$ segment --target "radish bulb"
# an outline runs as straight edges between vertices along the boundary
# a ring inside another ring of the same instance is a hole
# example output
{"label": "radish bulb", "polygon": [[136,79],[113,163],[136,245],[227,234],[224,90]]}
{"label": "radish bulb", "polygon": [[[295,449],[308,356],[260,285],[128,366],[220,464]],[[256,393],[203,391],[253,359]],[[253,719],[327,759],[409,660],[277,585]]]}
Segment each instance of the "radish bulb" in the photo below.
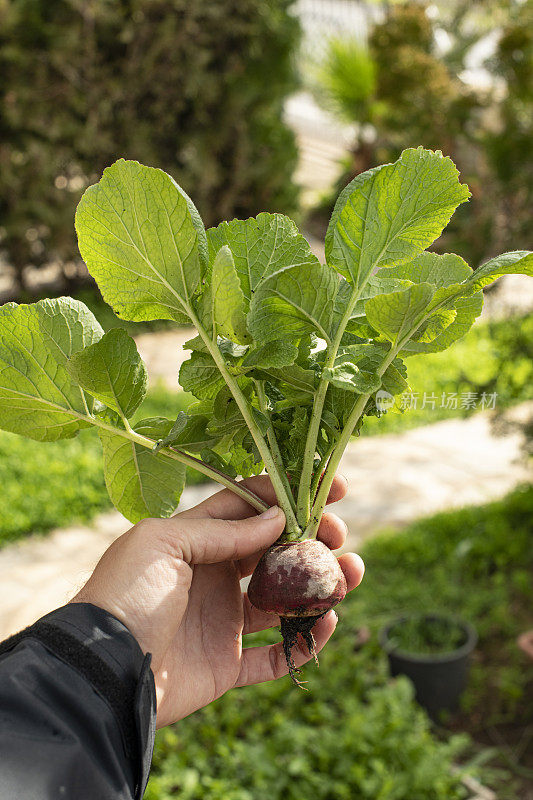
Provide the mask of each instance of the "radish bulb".
{"label": "radish bulb", "polygon": [[272,546],[260,559],[252,575],[248,590],[248,596],[252,605],[262,611],[279,614],[281,621],[281,630],[284,651],[291,678],[297,685],[301,685],[296,676],[300,673],[292,656],[292,650],[301,635],[310,653],[318,664],[312,629],[318,620],[345,597],[347,590],[346,580],[337,560],[329,548],[320,541],[309,539],[299,542],[278,543]]}

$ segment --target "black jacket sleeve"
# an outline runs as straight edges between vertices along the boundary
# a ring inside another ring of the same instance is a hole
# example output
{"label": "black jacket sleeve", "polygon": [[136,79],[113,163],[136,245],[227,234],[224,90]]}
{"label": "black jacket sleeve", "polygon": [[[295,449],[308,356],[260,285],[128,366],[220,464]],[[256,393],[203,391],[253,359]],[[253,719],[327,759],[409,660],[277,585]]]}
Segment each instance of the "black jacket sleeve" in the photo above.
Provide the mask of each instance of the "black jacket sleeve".
{"label": "black jacket sleeve", "polygon": [[149,654],[145,656],[134,638],[123,624],[107,612],[90,604],[79,603],[67,605],[45,616],[34,625],[0,644],[0,800],[140,800],[146,789],[155,733],[155,690]]}

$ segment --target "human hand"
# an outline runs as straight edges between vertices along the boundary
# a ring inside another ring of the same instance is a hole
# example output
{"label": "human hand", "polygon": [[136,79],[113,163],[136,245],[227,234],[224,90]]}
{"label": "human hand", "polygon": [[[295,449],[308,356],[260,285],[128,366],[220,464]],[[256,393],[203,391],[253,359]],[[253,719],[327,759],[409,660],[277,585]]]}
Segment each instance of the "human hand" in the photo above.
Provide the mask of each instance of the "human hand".
{"label": "human hand", "polygon": [[[233,687],[249,685],[281,677],[288,672],[281,644],[243,649],[241,635],[266,629],[279,624],[279,617],[256,610],[241,591],[239,580],[251,574],[261,555],[283,532],[285,521],[284,513],[277,506],[260,515],[251,516],[251,506],[228,490],[223,490],[193,508],[168,519],[145,519],[117,539],[104,554],[87,583],[71,602],[88,602],[107,610],[126,625],[144,652],[151,652],[157,695],[157,726],[162,727],[186,716],[217,698]],[[346,526],[335,514],[325,513],[317,536],[331,549],[342,547],[346,537]],[[340,555],[339,562],[351,590],[360,583],[364,570],[362,560],[354,554]],[[338,616],[331,610],[313,628],[317,651],[322,648],[335,629]],[[242,482],[268,503],[276,503],[275,494],[267,476],[259,476]],[[346,479],[336,477],[327,502],[339,500],[346,494]],[[299,666],[311,657],[299,649],[294,658]]]}

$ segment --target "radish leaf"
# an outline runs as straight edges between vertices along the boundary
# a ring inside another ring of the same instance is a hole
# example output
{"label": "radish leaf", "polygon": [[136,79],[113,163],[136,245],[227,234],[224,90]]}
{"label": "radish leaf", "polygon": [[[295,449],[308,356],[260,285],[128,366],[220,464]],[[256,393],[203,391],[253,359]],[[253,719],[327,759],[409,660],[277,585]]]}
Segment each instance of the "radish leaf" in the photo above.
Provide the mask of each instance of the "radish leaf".
{"label": "radish leaf", "polygon": [[80,251],[104,298],[123,319],[135,321],[168,319],[183,323],[189,323],[189,310],[207,265],[207,241],[204,227],[196,210],[183,190],[165,172],[121,159],[105,170],[100,182],[86,190],[76,211],[76,226]]}
{"label": "radish leaf", "polygon": [[103,331],[91,312],[83,304],[68,298],[61,298],[56,300],[42,300],[31,305],[6,304],[0,308],[0,427],[5,430],[24,435],[40,441],[53,441],[74,436],[88,424],[86,418],[92,408],[92,401],[85,397],[79,385],[73,383],[68,370],[68,360],[74,353],[95,342],[102,336]]}
{"label": "radish leaf", "polygon": [[237,343],[244,344],[251,342],[251,337],[248,332],[246,324],[246,318],[245,299],[240,284],[231,250],[227,245],[221,248],[215,258],[212,269],[210,292],[213,311],[213,321],[219,334],[228,338]]}
{"label": "radish leaf", "polygon": [[470,195],[467,187],[459,183],[457,170],[450,158],[443,158],[441,153],[420,148],[405,150],[397,162],[372,169],[356,177],[341,193],[334,208],[326,236],[326,260],[350,282],[357,286],[363,285],[375,267],[402,263],[419,254],[439,236],[458,205],[467,200]]}
{"label": "radish leaf", "polygon": [[135,523],[146,517],[168,517],[174,512],[178,504],[185,482],[185,466],[159,453],[155,454],[141,445],[106,430],[99,430],[103,450],[105,482],[111,499],[116,508],[131,522]]}
{"label": "radish leaf", "polygon": [[211,263],[222,246],[227,245],[231,250],[241,285],[241,289],[248,304],[255,290],[262,279],[291,267],[301,267],[310,269],[319,263],[305,238],[301,235],[293,221],[287,217],[279,214],[260,213],[257,217],[244,220],[234,220],[230,222],[222,222],[218,227],[207,230]]}
{"label": "radish leaf", "polygon": [[99,341],[71,357],[68,367],[71,375],[86,391],[122,416],[128,418],[132,416],[144,398],[146,391],[147,376],[145,367],[139,355],[134,341],[123,329],[115,328],[106,333]]}

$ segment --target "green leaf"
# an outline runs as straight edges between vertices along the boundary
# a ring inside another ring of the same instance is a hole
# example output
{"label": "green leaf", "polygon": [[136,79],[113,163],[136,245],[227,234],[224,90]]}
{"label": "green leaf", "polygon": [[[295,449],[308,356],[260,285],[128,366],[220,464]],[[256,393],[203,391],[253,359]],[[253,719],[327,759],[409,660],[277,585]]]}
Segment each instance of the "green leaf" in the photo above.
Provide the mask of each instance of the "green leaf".
{"label": "green leaf", "polygon": [[179,380],[180,384],[184,390],[189,391],[198,398],[204,400],[214,399],[218,392],[226,384],[213,359],[209,354],[193,351],[191,357],[187,360],[183,362],[179,372]]}
{"label": "green leaf", "polygon": [[207,230],[211,263],[223,245],[229,246],[234,258],[235,267],[244,297],[249,305],[255,290],[262,279],[292,267],[299,267],[310,269],[317,263],[317,259],[311,251],[309,244],[300,233],[292,220],[280,214],[260,213],[257,217],[244,220],[234,220],[230,222],[222,222],[218,227]]}
{"label": "green leaf", "polygon": [[[366,375],[375,375],[381,367],[388,353],[388,346],[381,345],[376,343],[366,343],[340,347],[335,363],[335,367],[340,367],[349,364],[355,366]],[[381,386],[392,395],[399,395],[409,387],[406,380],[407,370],[401,359],[397,357],[388,367],[381,380]],[[365,391],[375,392],[376,389],[364,390]]]}
{"label": "green leaf", "polygon": [[94,397],[121,415],[128,418],[132,416],[146,395],[147,374],[145,366],[140,357],[134,340],[122,328],[114,328],[109,331],[97,342],[72,356],[69,363],[69,371],[75,380]]}
{"label": "green leaf", "polygon": [[[185,482],[186,469],[184,465],[162,454],[158,454],[117,434],[101,429],[99,435],[102,442],[105,480],[109,495],[116,509],[132,523],[136,523],[147,517],[168,517],[172,515],[178,504]],[[144,421],[139,423],[139,429],[143,429]]]}
{"label": "green leaf", "polygon": [[433,341],[438,337],[451,325],[455,322],[457,315],[457,309],[442,309],[434,313],[427,321],[422,324],[414,335],[413,340],[418,342],[429,343]]}
{"label": "green leaf", "polygon": [[376,266],[399,264],[409,260],[424,250],[439,236],[459,204],[466,201],[469,196],[468,188],[460,183],[455,165],[438,151],[434,152],[420,148],[404,150],[397,162],[370,170],[356,177],[341,193],[335,206],[326,235],[326,261],[355,286],[362,287]]}
{"label": "green leaf", "polygon": [[383,284],[394,281],[406,280],[415,283],[429,283],[438,288],[447,287],[451,285],[465,281],[473,275],[473,271],[461,257],[455,254],[438,254],[430,252],[423,252],[411,261],[394,267],[386,267],[379,270],[373,280]]}
{"label": "green leaf", "polygon": [[[408,341],[401,354],[406,356],[421,353],[439,352],[446,349],[468,332],[475,320],[481,312],[483,305],[483,293],[479,291],[473,295],[453,300],[455,317],[452,322],[428,342],[423,335],[419,341]],[[430,320],[435,318],[431,316]]]}
{"label": "green leaf", "polygon": [[[360,292],[358,299],[354,305],[344,333],[356,333],[360,330],[360,326],[366,322],[365,311],[365,304],[368,299],[380,294],[393,292],[408,287],[413,281],[389,277],[385,273],[389,270],[381,269],[379,273],[370,277]],[[334,310],[333,330],[337,329],[347,305],[351,300],[354,287],[345,280],[341,280],[339,291],[336,298]]]}
{"label": "green leaf", "polygon": [[527,251],[514,251],[505,253],[490,260],[478,268],[473,274],[470,283],[472,290],[476,291],[491,283],[498,278],[506,274],[521,274],[533,276],[533,252]]}
{"label": "green leaf", "polygon": [[285,467],[288,474],[289,480],[292,486],[298,486],[300,478],[309,422],[309,414],[307,409],[300,407],[296,407],[291,413],[288,422],[282,426],[277,432],[277,436]]}
{"label": "green leaf", "polygon": [[282,336],[296,338],[311,333],[315,333],[326,341],[330,339],[335,298],[339,287],[338,277],[332,269],[319,263],[317,259],[315,264],[288,268],[262,281],[255,292],[250,308],[248,319],[248,327],[256,341],[261,342],[278,339]]}
{"label": "green leaf", "polygon": [[206,464],[230,477],[235,478],[238,473],[231,463],[230,453],[225,454],[225,457],[210,448],[204,448],[200,454],[200,459]]}
{"label": "green leaf", "polygon": [[169,319],[182,323],[190,322],[187,311],[198,288],[208,262],[207,240],[203,224],[192,202],[172,178],[161,170],[143,166],[137,162],[120,160],[104,171],[100,181],[86,190],[77,208],[76,227],[80,251],[104,298],[123,319],[135,321]]}
{"label": "green leaf", "polygon": [[331,383],[328,387],[324,408],[324,414],[326,412],[336,418],[340,429],[345,425],[353,408],[358,399],[354,392],[336,386]]}
{"label": "green leaf", "polygon": [[[533,254],[527,251],[514,251],[498,256],[480,267],[474,273],[464,264],[461,274],[448,269],[448,278],[459,282],[442,282],[428,307],[429,312],[432,308],[441,309],[436,311],[436,317],[432,316],[428,322],[429,335],[423,330],[422,335],[406,345],[405,355],[418,353],[442,351],[466,334],[482,310],[483,301],[482,288],[503,275],[513,273],[533,276]],[[454,258],[457,264],[463,261],[457,256],[447,255],[433,258],[447,259]],[[444,316],[451,311],[455,314],[454,319]],[[444,319],[449,324],[441,325],[442,330],[437,329]]]}
{"label": "green leaf", "polygon": [[218,347],[220,351],[226,359],[238,360],[244,356],[248,352],[249,348],[247,345],[240,345],[226,339],[218,339]]}
{"label": "green leaf", "polygon": [[198,452],[205,448],[212,447],[216,442],[216,437],[210,436],[207,432],[207,428],[209,421],[208,417],[201,415],[191,415],[180,411],[176,420],[157,443],[156,452],[162,447],[171,446],[190,452]]}
{"label": "green leaf", "polygon": [[467,332],[481,311],[482,305],[482,296],[472,288],[472,279],[475,274],[462,258],[454,254],[445,254],[423,253],[409,263],[391,268],[380,269],[376,277],[404,279],[408,279],[416,283],[427,282],[435,286],[436,291],[428,305],[426,314],[435,311],[420,327],[411,341],[405,346],[405,354],[442,351],[447,348]]}
{"label": "green leaf", "polygon": [[397,357],[388,367],[382,377],[382,388],[393,396],[397,396],[408,390],[409,386],[407,380],[407,371],[402,360]]}
{"label": "green leaf", "polygon": [[276,339],[249,351],[242,362],[241,367],[245,370],[255,368],[260,368],[264,369],[273,368],[280,368],[294,364],[298,356],[298,347],[292,342],[285,339]]}
{"label": "green leaf", "polygon": [[232,447],[229,460],[229,464],[235,475],[240,475],[244,478],[254,475],[260,474],[263,469],[263,463],[257,453],[251,452],[241,444],[239,444],[234,440],[232,443]]}
{"label": "green leaf", "polygon": [[67,368],[68,361],[72,355],[98,340],[103,334],[102,328],[85,305],[69,298],[60,298],[53,300],[43,300],[31,305],[6,304],[0,307],[0,428],[41,441],[52,441],[75,436],[80,429],[90,425],[84,419],[92,410],[92,400],[85,397],[80,387],[74,384]]}
{"label": "green leaf", "polygon": [[221,248],[215,258],[212,269],[210,293],[212,298],[213,310],[213,320],[219,334],[237,343],[244,344],[251,342],[251,337],[248,332],[246,324],[246,311],[245,298],[241,288],[231,251],[227,245]]}
{"label": "green leaf", "polygon": [[135,427],[136,432],[153,439],[157,441],[167,435],[172,428],[173,424],[172,420],[162,417],[149,417],[151,418],[146,418],[136,424]]}
{"label": "green leaf", "polygon": [[371,326],[393,343],[400,341],[421,322],[435,291],[434,287],[428,283],[414,284],[406,289],[388,294],[378,295],[366,302],[365,306],[366,316]]}
{"label": "green leaf", "polygon": [[282,388],[285,386],[290,387],[298,392],[314,395],[317,383],[317,376],[315,370],[307,369],[297,364],[293,364],[282,368],[266,368],[262,371],[280,384]]}
{"label": "green leaf", "polygon": [[333,385],[345,390],[355,392],[359,394],[368,394],[378,390],[382,383],[381,378],[374,374],[360,369],[357,365],[349,362],[345,362],[337,366],[330,368],[324,370],[324,375]]}

